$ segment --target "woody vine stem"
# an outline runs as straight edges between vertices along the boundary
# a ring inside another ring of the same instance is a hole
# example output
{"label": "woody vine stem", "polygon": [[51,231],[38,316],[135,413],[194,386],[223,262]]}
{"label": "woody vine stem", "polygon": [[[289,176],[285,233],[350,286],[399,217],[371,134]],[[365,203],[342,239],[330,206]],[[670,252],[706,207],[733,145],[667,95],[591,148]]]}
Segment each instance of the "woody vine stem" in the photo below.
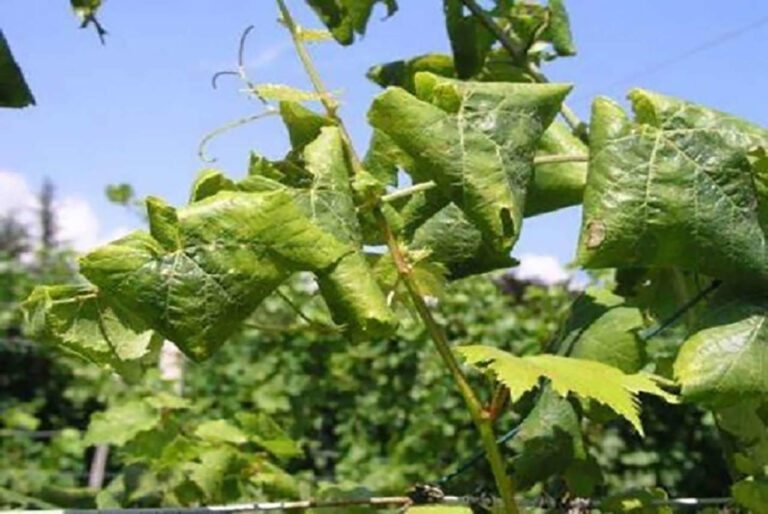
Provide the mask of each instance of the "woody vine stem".
{"label": "woody vine stem", "polygon": [[[497,398],[486,408],[473,390],[452,351],[443,328],[438,324],[424,300],[414,279],[412,269],[404,254],[397,237],[384,216],[380,203],[372,210],[393,259],[400,279],[405,286],[418,313],[433,341],[435,347],[456,384],[466,403],[472,419],[480,434],[486,457],[489,463],[506,512],[512,514],[519,512],[514,499],[515,490],[512,482],[507,473],[496,439],[493,426],[497,414],[492,411],[498,409],[499,399]],[[342,136],[350,166],[355,175],[364,171],[362,163],[353,146],[349,134],[337,112],[338,105],[326,88],[300,36],[300,30],[283,0],[277,0],[282,20],[291,35],[296,52],[328,116],[337,124]],[[434,183],[427,183],[385,195],[379,201],[389,201],[419,191],[435,187]],[[577,155],[562,155],[560,156],[549,156],[538,164],[578,161],[585,161],[587,156]]]}

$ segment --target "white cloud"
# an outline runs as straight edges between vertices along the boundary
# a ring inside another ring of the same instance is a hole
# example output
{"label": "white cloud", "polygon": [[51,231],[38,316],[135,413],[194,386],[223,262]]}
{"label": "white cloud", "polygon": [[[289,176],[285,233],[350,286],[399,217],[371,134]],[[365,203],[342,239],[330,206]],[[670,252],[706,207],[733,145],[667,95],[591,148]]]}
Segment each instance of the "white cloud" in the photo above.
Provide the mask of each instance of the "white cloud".
{"label": "white cloud", "polygon": [[520,264],[513,272],[516,278],[545,285],[561,284],[569,281],[571,276],[555,257],[546,255],[524,254],[519,258]]}
{"label": "white cloud", "polygon": [[[92,207],[84,198],[76,196],[68,196],[55,201],[54,208],[56,215],[57,237],[59,242],[79,251],[83,251],[92,248],[98,244],[105,242],[106,238],[102,234],[102,227],[99,219]],[[22,175],[14,172],[0,170],[0,216],[12,215],[19,221],[25,224],[33,235],[39,234],[39,228],[37,224],[37,214],[40,205],[37,194]],[[129,229],[121,227],[119,235],[124,235]],[[111,237],[117,231],[112,231]]]}

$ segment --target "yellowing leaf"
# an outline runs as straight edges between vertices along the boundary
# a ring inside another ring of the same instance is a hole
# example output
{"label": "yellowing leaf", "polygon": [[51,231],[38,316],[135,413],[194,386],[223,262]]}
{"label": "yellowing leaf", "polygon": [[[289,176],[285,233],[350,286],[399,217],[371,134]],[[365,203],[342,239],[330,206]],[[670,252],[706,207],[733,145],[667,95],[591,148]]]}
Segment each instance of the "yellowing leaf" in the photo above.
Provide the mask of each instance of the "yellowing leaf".
{"label": "yellowing leaf", "polygon": [[643,434],[639,416],[639,407],[636,395],[641,392],[657,395],[671,402],[676,402],[677,398],[663,390],[657,384],[657,379],[652,375],[641,373],[628,375],[613,367],[599,362],[551,355],[540,355],[520,357],[493,347],[475,345],[461,347],[457,349],[469,363],[491,371],[501,383],[508,387],[513,400],[518,399],[526,392],[538,386],[540,378],[548,378],[553,390],[562,396],[572,393],[594,400],[607,406],[629,421],[639,433]]}

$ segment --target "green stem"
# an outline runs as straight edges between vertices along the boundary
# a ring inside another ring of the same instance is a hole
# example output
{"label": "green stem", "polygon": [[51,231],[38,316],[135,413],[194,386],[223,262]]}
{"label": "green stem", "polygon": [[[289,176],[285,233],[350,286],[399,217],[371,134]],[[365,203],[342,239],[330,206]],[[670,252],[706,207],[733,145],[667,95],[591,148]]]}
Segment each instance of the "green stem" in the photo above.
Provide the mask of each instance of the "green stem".
{"label": "green stem", "polygon": [[419,291],[412,274],[412,270],[401,252],[397,240],[380,209],[376,208],[374,213],[379,223],[401,279],[406,287],[419,315],[432,339],[437,350],[464,398],[473,421],[480,433],[482,443],[496,483],[507,513],[516,514],[518,510],[514,498],[514,487],[506,471],[493,428],[494,419],[484,408],[460,367],[452,351],[442,327],[437,323]]}
{"label": "green stem", "polygon": [[[518,510],[514,498],[514,487],[506,472],[504,463],[493,431],[493,420],[488,414],[469,383],[451,349],[444,332],[433,316],[420,293],[413,277],[412,270],[401,250],[399,244],[380,207],[376,207],[373,212],[376,219],[379,224],[397,269],[400,280],[404,283],[415,306],[431,337],[438,352],[464,398],[473,421],[477,427],[500,494],[507,514],[518,514]],[[337,114],[337,105],[330,97],[298,33],[298,28],[285,4],[284,0],[277,0],[284,23],[290,32],[298,55],[316,91],[320,95],[328,116],[336,121],[342,136],[353,172],[358,173],[363,171],[363,166],[355,151],[343,122]]]}

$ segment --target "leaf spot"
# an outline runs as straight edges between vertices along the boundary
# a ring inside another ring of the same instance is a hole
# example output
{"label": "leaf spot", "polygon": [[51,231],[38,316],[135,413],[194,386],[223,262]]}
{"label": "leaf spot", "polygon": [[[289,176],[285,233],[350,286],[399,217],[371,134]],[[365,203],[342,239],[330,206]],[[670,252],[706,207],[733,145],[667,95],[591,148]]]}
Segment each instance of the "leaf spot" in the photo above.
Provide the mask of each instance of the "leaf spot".
{"label": "leaf spot", "polygon": [[586,245],[588,249],[593,249],[599,246],[604,241],[606,230],[604,222],[598,219],[596,220],[591,220],[587,226],[587,234]]}

